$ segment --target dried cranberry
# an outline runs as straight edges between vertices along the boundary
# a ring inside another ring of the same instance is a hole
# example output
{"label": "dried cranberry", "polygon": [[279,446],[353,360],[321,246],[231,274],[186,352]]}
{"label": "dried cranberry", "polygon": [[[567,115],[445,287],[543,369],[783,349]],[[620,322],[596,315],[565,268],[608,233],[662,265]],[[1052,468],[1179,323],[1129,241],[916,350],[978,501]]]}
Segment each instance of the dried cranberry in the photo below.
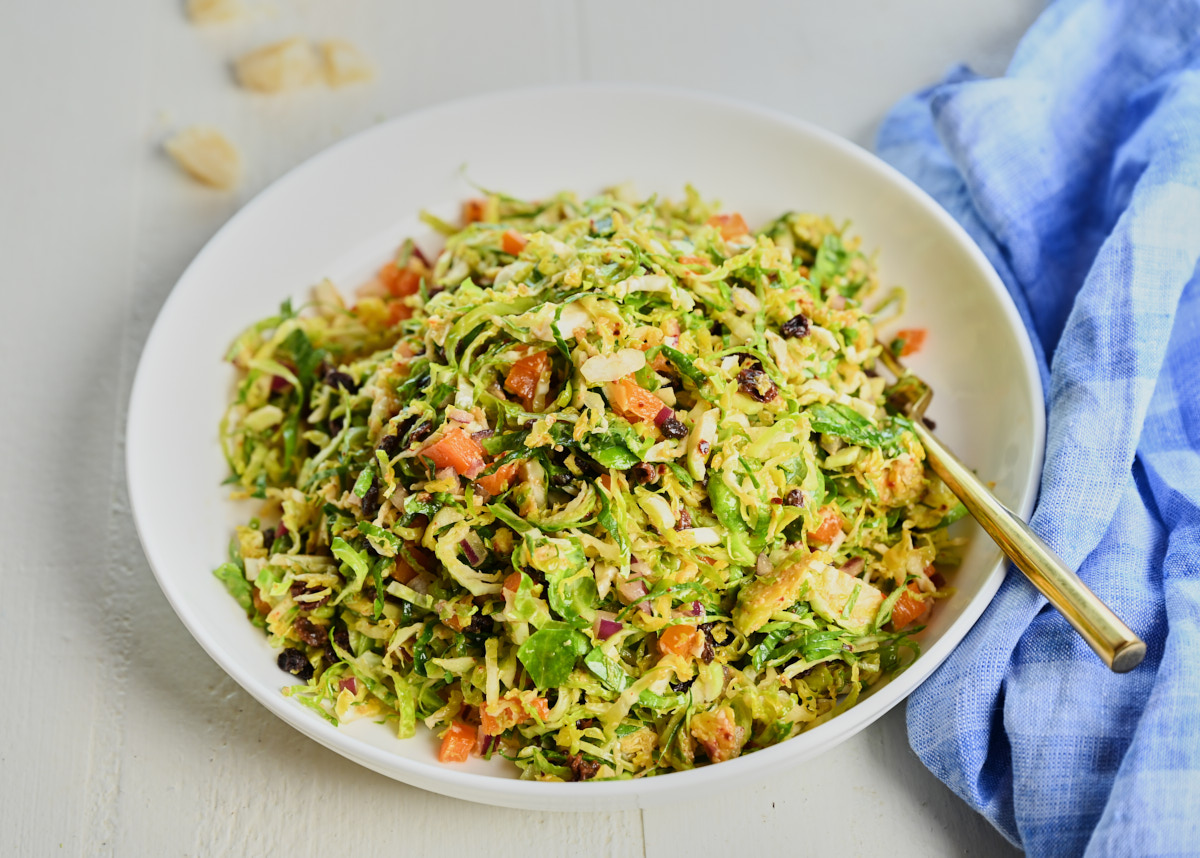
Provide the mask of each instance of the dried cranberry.
{"label": "dried cranberry", "polygon": [[635,480],[642,484],[648,484],[656,481],[660,478],[661,473],[658,465],[642,462],[633,467],[632,472]]}
{"label": "dried cranberry", "polygon": [[732,632],[728,632],[725,641],[716,641],[712,631],[714,623],[710,622],[699,624],[699,629],[703,632],[708,642],[715,646],[726,646],[733,642],[735,638]]}
{"label": "dried cranberry", "polygon": [[378,442],[377,449],[382,452],[390,459],[398,452],[400,441],[399,435],[387,435]]}
{"label": "dried cranberry", "polygon": [[433,430],[432,422],[426,421],[413,428],[409,434],[408,441],[409,444],[418,442],[423,440],[431,434]]}
{"label": "dried cranberry", "polygon": [[349,374],[336,370],[331,369],[325,374],[323,379],[325,384],[331,387],[337,387],[352,393],[357,393],[359,389],[359,385]]}
{"label": "dried cranberry", "polygon": [[472,634],[481,635],[491,635],[494,629],[494,621],[492,617],[477,613],[472,616],[469,624],[465,631]]}
{"label": "dried cranberry", "polygon": [[785,503],[790,506],[797,507],[804,507],[804,496],[802,491],[798,489],[794,489],[789,491],[785,498]]}
{"label": "dried cranberry", "polygon": [[325,628],[314,623],[306,617],[299,617],[294,621],[293,630],[299,639],[307,645],[316,647],[323,646],[327,638],[327,632]]}
{"label": "dried cranberry", "polygon": [[262,531],[263,544],[264,550],[270,551],[276,538],[276,532],[274,528],[267,528]]}
{"label": "dried cranberry", "polygon": [[690,689],[691,685],[695,681],[693,677],[692,679],[669,683],[671,690],[677,693],[683,693]]}
{"label": "dried cranberry", "polygon": [[318,600],[312,601],[299,601],[299,597],[319,592],[319,589],[310,589],[300,582],[294,581],[291,586],[290,593],[298,608],[303,611],[309,611],[317,609],[327,603],[332,598],[329,592]]}
{"label": "dried cranberry", "polygon": [[675,439],[683,438],[687,436],[689,431],[686,426],[673,415],[663,421],[660,428],[664,436]]}
{"label": "dried cranberry", "polygon": [[296,649],[289,649],[282,651],[277,660],[277,664],[281,670],[293,675],[306,682],[311,679],[314,673],[314,668],[303,653]]}
{"label": "dried cranberry", "polygon": [[578,781],[590,779],[596,775],[600,768],[599,762],[587,759],[581,754],[573,754],[568,756],[568,763],[573,775],[574,780]]}
{"label": "dried cranberry", "polygon": [[800,338],[804,337],[809,333],[810,327],[809,319],[804,314],[798,314],[781,325],[781,334],[786,338]]}
{"label": "dried cranberry", "polygon": [[369,521],[374,519],[380,507],[380,501],[379,499],[380,489],[378,476],[376,475],[367,491],[362,498],[362,509],[363,517]]}
{"label": "dried cranberry", "polygon": [[767,375],[760,362],[754,361],[751,365],[742,369],[737,378],[741,392],[760,402],[768,402],[776,397],[778,390],[776,386]]}
{"label": "dried cranberry", "polygon": [[693,528],[693,521],[688,510],[682,509],[675,526],[676,531]]}
{"label": "dried cranberry", "polygon": [[345,652],[351,652],[350,641],[348,631],[344,628],[336,628],[332,634],[332,639],[337,648]]}
{"label": "dried cranberry", "polygon": [[574,479],[573,475],[568,472],[553,474],[550,479],[551,484],[557,487],[563,487],[571,484]]}

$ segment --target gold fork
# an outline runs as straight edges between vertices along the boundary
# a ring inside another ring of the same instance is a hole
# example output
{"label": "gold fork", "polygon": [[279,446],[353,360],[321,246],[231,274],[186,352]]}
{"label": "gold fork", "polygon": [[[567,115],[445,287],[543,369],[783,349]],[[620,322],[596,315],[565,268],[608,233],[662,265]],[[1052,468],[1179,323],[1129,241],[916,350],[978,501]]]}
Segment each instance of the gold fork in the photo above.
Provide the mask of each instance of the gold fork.
{"label": "gold fork", "polygon": [[885,344],[880,356],[883,363],[896,379],[891,402],[912,421],[915,433],[925,449],[930,466],[954,493],[1004,553],[1079,633],[1100,658],[1115,672],[1122,673],[1132,670],[1144,659],[1146,645],[1019,517],[1005,507],[987,488],[926,426],[923,417],[933,395],[932,389],[903,365]]}

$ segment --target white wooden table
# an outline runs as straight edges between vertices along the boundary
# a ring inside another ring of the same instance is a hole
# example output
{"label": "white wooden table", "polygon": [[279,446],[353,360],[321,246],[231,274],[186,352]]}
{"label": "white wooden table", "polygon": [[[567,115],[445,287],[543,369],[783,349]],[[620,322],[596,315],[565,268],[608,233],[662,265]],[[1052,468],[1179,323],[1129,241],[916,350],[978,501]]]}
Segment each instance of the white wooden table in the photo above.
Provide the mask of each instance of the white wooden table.
{"label": "white wooden table", "polygon": [[[1011,847],[925,770],[907,746],[902,709],[816,761],[770,782],[698,805],[629,813],[568,815],[511,811],[467,804],[393,783],[317,746],[275,719],[231,681],[194,643],[157,588],[133,533],[123,478],[124,413],[136,360],[158,309],[185,265],[219,226],[253,194],[309,155],[381,119],[462,95],[526,85],[577,80],[632,80],[710,90],[791,111],[868,146],[886,107],[963,59],[984,72],[999,72],[1041,5],[1040,0],[971,4],[956,0],[843,0],[839,3],[618,0],[520,0],[469,4],[403,0],[254,0],[256,16],[242,26],[198,31],[181,16],[182,0],[14,0],[0,5],[0,411],[0,450],[5,462],[0,493],[0,639],[8,713],[0,750],[0,855],[564,855],[1011,855]],[[374,57],[380,74],[370,85],[269,99],[236,90],[226,63],[244,49],[292,33],[350,38]],[[213,192],[183,179],[158,148],[167,131],[192,122],[216,123],[244,149],[249,176],[237,194]]]}

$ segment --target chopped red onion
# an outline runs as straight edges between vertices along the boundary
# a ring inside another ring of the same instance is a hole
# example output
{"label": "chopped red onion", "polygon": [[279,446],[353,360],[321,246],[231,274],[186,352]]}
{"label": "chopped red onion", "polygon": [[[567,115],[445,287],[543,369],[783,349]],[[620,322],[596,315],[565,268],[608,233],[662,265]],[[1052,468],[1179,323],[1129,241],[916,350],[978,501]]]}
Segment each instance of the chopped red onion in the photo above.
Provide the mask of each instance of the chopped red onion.
{"label": "chopped red onion", "polygon": [[617,591],[626,604],[631,603],[647,594],[648,589],[644,581],[640,580],[632,580],[623,582],[617,585]]}
{"label": "chopped red onion", "polygon": [[[628,580],[617,585],[617,591],[625,604],[633,604],[643,597],[648,593],[648,589],[644,581],[639,580]],[[648,614],[652,613],[650,606],[647,602],[643,601],[637,604],[637,609],[642,612]]]}
{"label": "chopped red onion", "polygon": [[681,610],[681,612],[687,615],[696,617],[703,616],[704,612],[703,607],[699,601],[695,601],[687,608]]}
{"label": "chopped red onion", "polygon": [[862,557],[854,557],[838,568],[841,571],[852,576],[856,576],[864,569],[865,562]]}
{"label": "chopped red onion", "polygon": [[357,682],[355,677],[348,677],[339,681],[339,690],[344,690],[348,691],[352,694],[357,694]]}
{"label": "chopped red onion", "polygon": [[448,417],[452,420],[459,423],[468,424],[474,419],[473,415],[469,412],[455,407],[451,407],[446,412]]}
{"label": "chopped red onion", "polygon": [[656,416],[654,421],[657,427],[661,428],[665,422],[673,417],[674,413],[671,408],[664,406]]}
{"label": "chopped red onion", "polygon": [[461,548],[468,563],[473,567],[477,567],[483,560],[486,556],[487,552],[482,540],[475,532],[471,531],[467,535],[460,543]]}
{"label": "chopped red onion", "polygon": [[481,440],[492,437],[495,433],[495,430],[488,428],[472,433],[471,436],[474,440]]}
{"label": "chopped red onion", "polygon": [[600,640],[606,640],[623,629],[623,624],[613,619],[609,619],[602,617],[598,617],[594,623],[593,630],[595,637]]}
{"label": "chopped red onion", "polygon": [[651,574],[652,570],[648,564],[633,557],[631,557],[630,567],[637,577],[647,576]]}

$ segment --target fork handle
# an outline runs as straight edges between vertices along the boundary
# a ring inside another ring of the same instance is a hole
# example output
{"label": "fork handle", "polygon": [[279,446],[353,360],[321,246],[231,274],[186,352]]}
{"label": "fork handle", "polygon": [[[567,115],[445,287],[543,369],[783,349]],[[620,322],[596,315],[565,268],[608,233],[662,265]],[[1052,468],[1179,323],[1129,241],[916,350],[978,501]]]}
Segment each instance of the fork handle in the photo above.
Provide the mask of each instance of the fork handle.
{"label": "fork handle", "polygon": [[915,432],[924,446],[932,469],[949,487],[1006,555],[1079,633],[1093,650],[1114,672],[1123,673],[1134,669],[1144,658],[1146,645],[1021,519],[1005,507],[968,468],[917,419],[913,421]]}

